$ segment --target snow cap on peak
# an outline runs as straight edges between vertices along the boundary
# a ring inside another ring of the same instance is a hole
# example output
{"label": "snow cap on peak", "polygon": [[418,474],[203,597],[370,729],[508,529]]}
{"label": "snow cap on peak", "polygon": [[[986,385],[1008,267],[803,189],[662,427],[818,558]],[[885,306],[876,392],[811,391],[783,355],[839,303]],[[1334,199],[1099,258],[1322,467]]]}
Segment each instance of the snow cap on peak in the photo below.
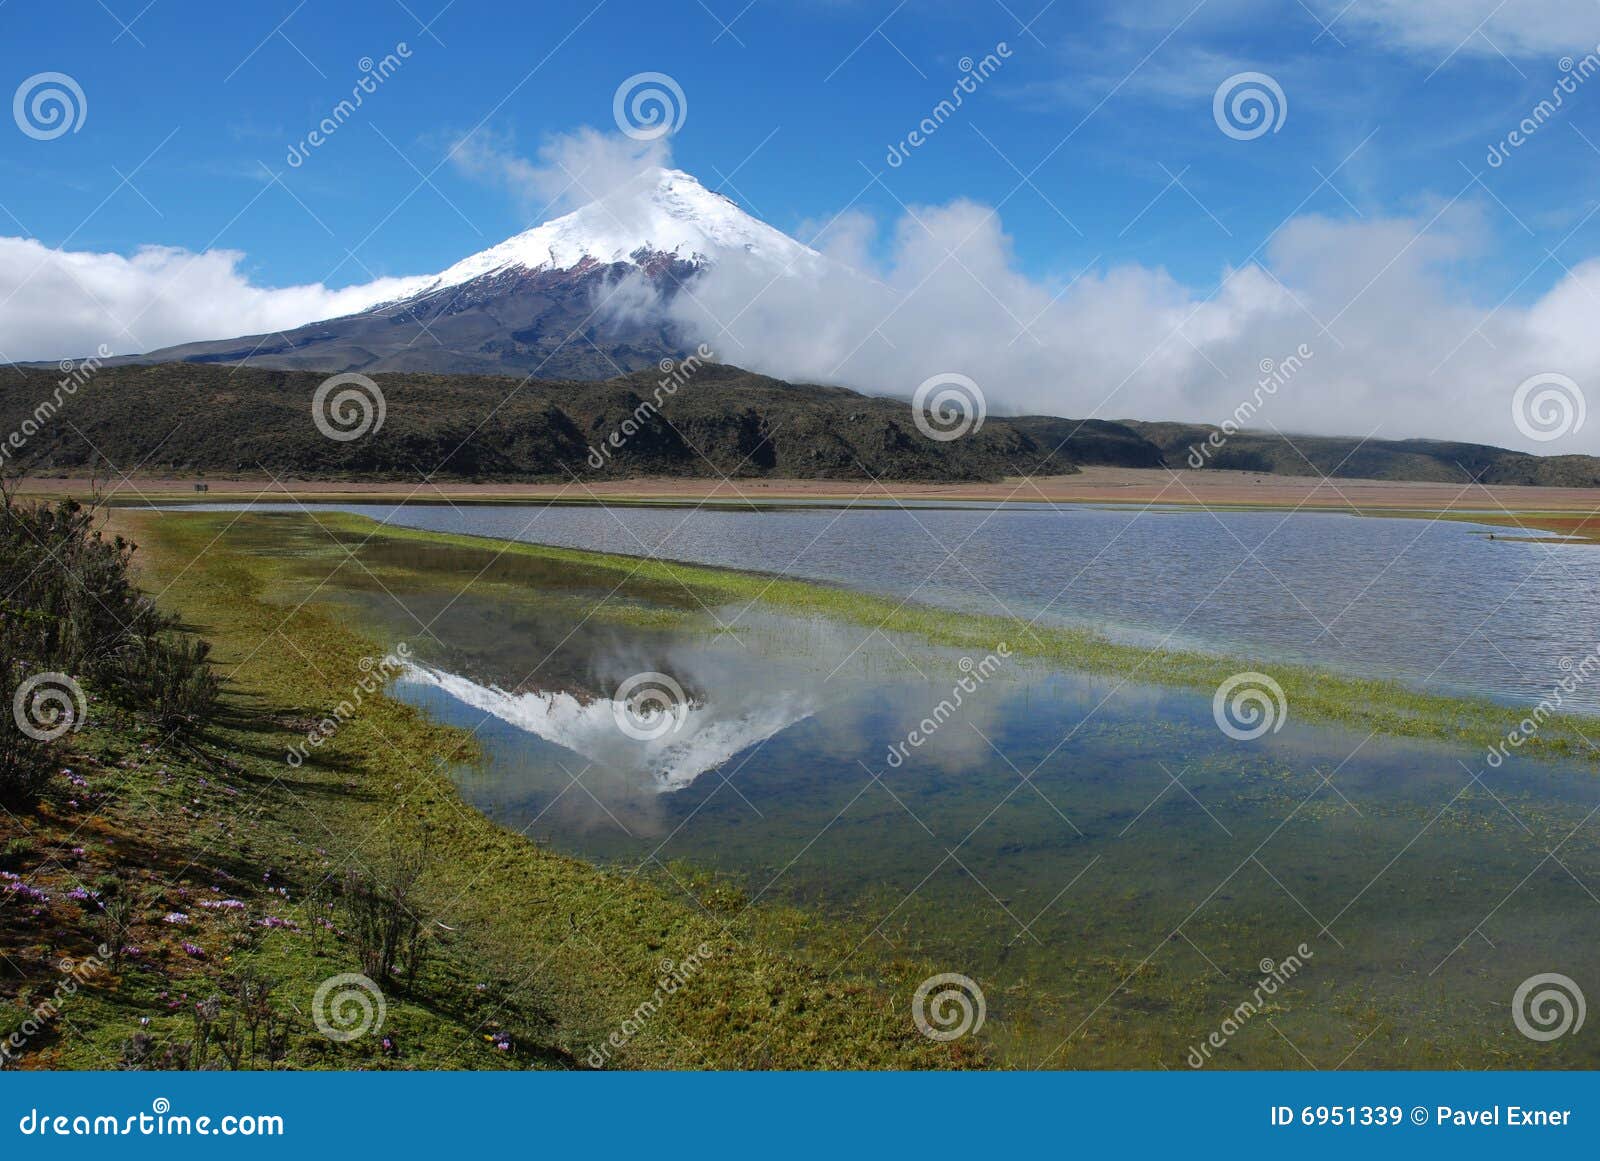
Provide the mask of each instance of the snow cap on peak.
{"label": "snow cap on peak", "polygon": [[774,274],[819,259],[820,255],[741,210],[733,201],[708,189],[686,171],[653,166],[581,208],[516,235],[449,268],[426,286],[429,292],[503,270],[565,270],[589,260],[605,263],[632,262],[639,253],[666,254],[694,264],[713,263],[734,252],[772,268]]}

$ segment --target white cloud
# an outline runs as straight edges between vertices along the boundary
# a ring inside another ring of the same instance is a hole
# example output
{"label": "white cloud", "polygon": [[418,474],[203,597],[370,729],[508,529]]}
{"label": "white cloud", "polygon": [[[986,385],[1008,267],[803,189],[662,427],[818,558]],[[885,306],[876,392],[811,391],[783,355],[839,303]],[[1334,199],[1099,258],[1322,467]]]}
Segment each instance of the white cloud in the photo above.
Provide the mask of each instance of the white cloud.
{"label": "white cloud", "polygon": [[511,191],[525,210],[539,211],[541,217],[556,216],[595,201],[617,199],[643,170],[670,164],[670,151],[666,138],[641,141],[584,127],[575,133],[551,135],[539,148],[537,162],[513,153],[510,142],[478,130],[456,141],[450,152],[451,161],[465,174],[500,184]]}
{"label": "white cloud", "polygon": [[1333,23],[1333,31],[1343,39],[1352,28],[1376,36],[1384,44],[1442,58],[1449,54],[1531,57],[1590,51],[1600,42],[1600,11],[1591,0],[1364,0],[1352,5],[1343,0],[1325,0],[1316,6],[1323,20]]}
{"label": "white cloud", "polygon": [[[1045,413],[1079,417],[1223,421],[1254,392],[1263,359],[1281,363],[1305,345],[1313,354],[1290,381],[1269,393],[1254,425],[1292,432],[1465,439],[1546,452],[1600,452],[1593,430],[1541,445],[1523,436],[1512,422],[1510,400],[1518,382],[1548,370],[1571,376],[1591,391],[1600,387],[1600,333],[1589,323],[1600,304],[1600,260],[1586,262],[1531,306],[1474,303],[1451,278],[1450,264],[1478,252],[1485,230],[1478,210],[1457,206],[1445,214],[1351,222],[1306,215],[1284,226],[1260,263],[1226,272],[1212,291],[1183,285],[1161,270],[1130,263],[1088,273],[1071,285],[1033,280],[1016,271],[999,219],[985,207],[960,201],[944,207],[916,207],[894,226],[891,258],[859,274],[838,263],[816,278],[768,279],[724,262],[674,306],[690,341],[706,340],[725,360],[792,380],[838,383],[905,397],[934,373],[959,372],[977,380],[994,413]],[[866,250],[854,231],[848,249],[858,262]]]}
{"label": "white cloud", "polygon": [[275,331],[358,311],[409,292],[419,280],[388,278],[340,290],[317,284],[280,288],[257,287],[239,268],[245,256],[238,251],[214,250],[199,254],[173,247],[147,246],[130,255],[52,250],[29,238],[0,237],[0,358],[22,361],[87,355],[103,344],[116,353],[139,353],[185,342]]}

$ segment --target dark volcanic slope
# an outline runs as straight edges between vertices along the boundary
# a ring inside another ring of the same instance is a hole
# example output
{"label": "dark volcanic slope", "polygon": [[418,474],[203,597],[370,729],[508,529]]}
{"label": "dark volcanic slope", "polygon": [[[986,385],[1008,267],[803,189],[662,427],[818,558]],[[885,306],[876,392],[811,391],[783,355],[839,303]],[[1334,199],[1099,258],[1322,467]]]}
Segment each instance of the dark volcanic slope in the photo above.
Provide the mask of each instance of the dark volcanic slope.
{"label": "dark volcanic slope", "polygon": [[[11,460],[36,472],[83,471],[96,465],[96,448],[119,470],[234,472],[417,479],[420,474],[487,480],[591,478],[598,475],[751,476],[909,480],[992,480],[1027,472],[1070,473],[1078,462],[1159,463],[1155,449],[1119,424],[1092,423],[1055,450],[1073,426],[1062,420],[990,418],[979,431],[944,443],[918,432],[908,403],[827,387],[793,385],[726,366],[704,364],[673,393],[661,393],[661,415],[648,413],[662,375],[658,369],[604,382],[524,380],[463,375],[374,375],[384,395],[387,415],[381,430],[345,443],[328,438],[312,422],[312,398],[324,374],[176,363],[106,368],[76,392]],[[59,380],[58,372],[34,369],[0,376],[0,432],[16,429]],[[644,421],[598,469],[589,462],[637,414]]]}
{"label": "dark volcanic slope", "polygon": [[[506,270],[367,312],[271,334],[181,345],[118,362],[157,363],[171,362],[238,363],[259,367],[322,371],[455,373],[601,379],[654,365],[661,358],[681,354],[665,321],[668,311],[654,312],[650,317],[626,316],[596,306],[607,301],[614,281],[642,268],[588,260],[569,270]],[[649,259],[641,270],[666,301],[695,268],[668,255],[640,256]]]}
{"label": "dark volcanic slope", "polygon": [[[1441,482],[1587,487],[1600,485],[1600,459],[1586,456],[1539,456],[1485,445],[1420,439],[1392,441],[1242,431],[1227,437],[1221,447],[1211,451],[1203,467],[1287,475]],[[1146,438],[1160,449],[1169,467],[1194,467],[1191,449],[1201,449],[1217,427],[1206,425],[1160,422],[1127,421],[1120,425]]]}

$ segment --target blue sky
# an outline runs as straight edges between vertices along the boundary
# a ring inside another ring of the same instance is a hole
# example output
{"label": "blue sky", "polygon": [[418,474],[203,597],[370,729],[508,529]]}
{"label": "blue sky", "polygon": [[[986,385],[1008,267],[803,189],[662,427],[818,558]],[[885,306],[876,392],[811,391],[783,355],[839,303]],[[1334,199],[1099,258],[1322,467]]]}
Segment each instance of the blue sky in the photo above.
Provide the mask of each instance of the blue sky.
{"label": "blue sky", "polygon": [[[803,2],[483,4],[482,0],[195,4],[172,0],[62,0],[0,8],[12,84],[45,68],[70,73],[83,87],[89,111],[81,131],[53,141],[0,136],[5,231],[78,250],[126,252],[141,244],[241,249],[261,282],[362,282],[370,275],[430,272],[529,224],[519,201],[440,160],[468,129],[531,152],[544,134],[610,124],[612,92],[624,77],[643,70],[666,71],[684,88],[689,113],[674,141],[676,162],[786,231],[799,234],[850,204],[893,218],[900,207],[965,197],[996,205],[1025,269],[1042,275],[1125,258],[1164,266],[1187,282],[1203,282],[1249,257],[1272,227],[1296,209],[1342,217],[1411,212],[1457,195],[1481,171],[1487,187],[1466,194],[1486,207],[1490,245],[1462,271],[1495,300],[1525,276],[1528,256],[1564,240],[1567,259],[1600,249],[1600,220],[1567,237],[1600,188],[1600,129],[1600,96],[1576,105],[1495,171],[1485,152],[1559,80],[1559,58],[1600,42],[1600,8],[1563,35],[1498,31],[1525,24],[1513,2],[1453,54],[1458,32],[1477,25],[1471,3],[1448,5],[1464,15],[1363,20],[1363,0],[1330,25],[1342,2],[1103,5],[1015,2]],[[1212,122],[1211,95],[1222,78],[1245,69],[1274,76],[1289,107],[1281,130],[1250,142],[1223,137]],[[285,164],[286,150],[351,89],[362,57],[380,58],[404,41],[413,54],[352,122],[297,171]],[[961,57],[980,57],[1004,41],[1013,54],[954,120],[894,172],[884,155],[952,87]],[[1552,263],[1516,292],[1534,294],[1560,274]],[[265,166],[281,174],[286,189],[266,189]]]}
{"label": "blue sky", "polygon": [[[762,370],[906,392],[924,375],[999,348],[996,406],[1080,414],[1211,418],[1228,413],[1260,363],[1308,343],[1322,355],[1280,417],[1304,430],[1351,430],[1373,411],[1384,434],[1460,434],[1524,446],[1500,402],[1522,378],[1545,373],[1600,380],[1600,261],[1600,66],[1600,5],[1591,0],[1160,0],[1135,5],[1039,0],[714,0],[493,4],[478,0],[271,0],[225,4],[162,0],[13,0],[0,6],[9,86],[23,101],[44,73],[64,73],[83,94],[72,133],[9,131],[0,139],[0,358],[56,358],[108,341],[118,351],[275,328],[359,308],[332,291],[437,270],[553,214],[513,180],[550,141],[591,127],[618,139],[612,97],[632,74],[664,72],[684,93],[682,124],[665,144],[674,163],[802,241],[830,220],[851,226],[858,256],[884,284],[918,293],[916,235],[981,247],[936,280],[909,333],[876,335],[897,357],[875,361],[863,347],[772,355]],[[1229,133],[1213,111],[1217,92],[1246,72],[1271,79],[1275,131]],[[295,166],[288,155],[363,77],[362,62],[401,52],[404,59],[339,129]],[[962,63],[1000,53],[1005,58],[899,166],[885,159],[965,76]],[[749,365],[789,338],[803,302],[737,353]],[[1568,88],[1519,144],[1504,143],[1565,80]],[[967,327],[994,302],[998,325]],[[920,357],[925,332],[948,337]]]}

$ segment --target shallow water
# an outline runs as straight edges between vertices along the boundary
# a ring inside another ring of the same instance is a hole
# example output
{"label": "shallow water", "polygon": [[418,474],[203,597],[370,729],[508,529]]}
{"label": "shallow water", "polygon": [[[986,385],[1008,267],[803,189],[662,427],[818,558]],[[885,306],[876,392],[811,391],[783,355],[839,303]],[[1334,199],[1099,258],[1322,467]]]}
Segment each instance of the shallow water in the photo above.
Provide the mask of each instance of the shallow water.
{"label": "shallow water", "polygon": [[[853,509],[800,506],[769,510],[563,506],[340,505],[339,509],[410,527],[783,573],[964,610],[1087,626],[1133,642],[1205,649],[1397,677],[1434,689],[1537,702],[1563,676],[1562,659],[1577,662],[1600,643],[1600,549],[1590,545],[1488,539],[1487,530],[1458,522],[1277,511],[1206,512],[1188,508],[1037,506],[906,506]],[[1571,705],[1600,712],[1600,683],[1578,689]]]}
{"label": "shallow water", "polygon": [[[1509,1005],[1519,983],[1538,972],[1561,972],[1600,995],[1592,957],[1600,931],[1599,781],[1580,765],[1517,760],[1486,770],[1481,754],[1289,724],[1247,743],[1223,735],[1204,696],[1058,672],[1009,658],[960,655],[827,622],[748,614],[734,633],[717,632],[732,610],[704,610],[671,586],[614,586],[612,575],[471,549],[373,540],[332,575],[326,538],[295,517],[247,518],[231,536],[265,553],[305,557],[304,578],[383,639],[410,641],[420,665],[394,687],[398,696],[478,735],[488,761],[457,776],[465,798],[501,824],[559,849],[674,881],[676,860],[734,875],[751,897],[813,904],[858,925],[861,943],[839,966],[868,971],[883,957],[915,956],[978,981],[989,1001],[990,1035],[1011,1064],[1182,1068],[1271,971],[1296,957],[1295,974],[1207,1054],[1223,1067],[1585,1066],[1600,1065],[1600,1042],[1584,1034],[1539,1044],[1518,1033]],[[617,688],[637,674],[656,674],[681,688],[680,717],[629,717]],[[963,676],[976,688],[943,716]]]}

